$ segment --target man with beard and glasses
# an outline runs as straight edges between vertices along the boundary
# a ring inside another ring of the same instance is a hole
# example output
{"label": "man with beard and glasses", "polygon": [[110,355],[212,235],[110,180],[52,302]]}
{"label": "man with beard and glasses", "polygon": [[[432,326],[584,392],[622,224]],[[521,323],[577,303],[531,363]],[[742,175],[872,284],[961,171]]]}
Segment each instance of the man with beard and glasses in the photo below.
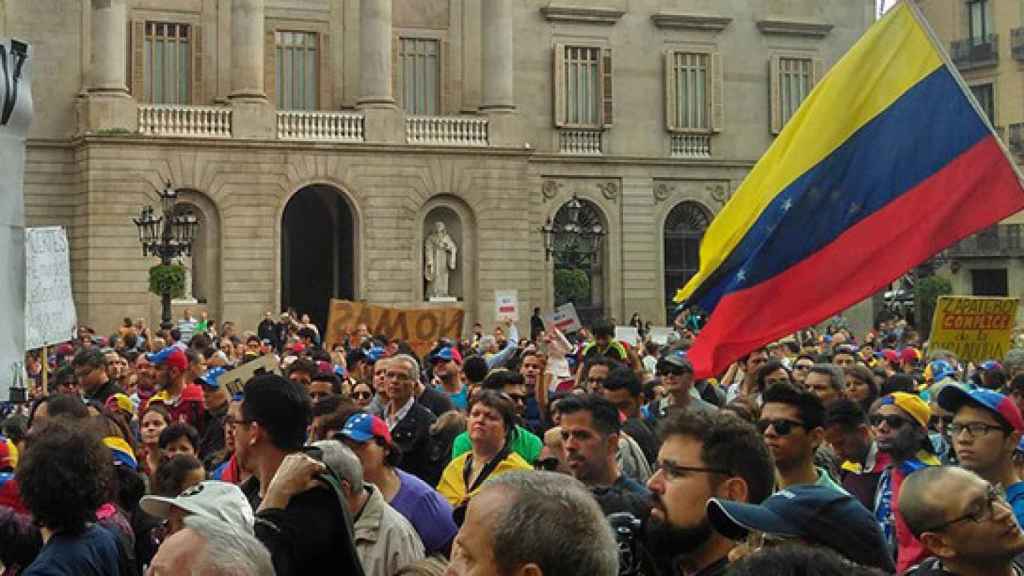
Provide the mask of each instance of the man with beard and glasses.
{"label": "man with beard and glasses", "polygon": [[659,431],[662,444],[658,454],[657,470],[647,484],[653,495],[653,509],[644,530],[644,543],[648,552],[656,558],[664,576],[719,576],[727,573],[729,552],[738,544],[713,530],[706,513],[708,501],[713,498],[756,504],[761,502],[771,494],[774,482],[774,469],[769,451],[757,430],[750,424],[728,413],[672,412],[661,421]]}

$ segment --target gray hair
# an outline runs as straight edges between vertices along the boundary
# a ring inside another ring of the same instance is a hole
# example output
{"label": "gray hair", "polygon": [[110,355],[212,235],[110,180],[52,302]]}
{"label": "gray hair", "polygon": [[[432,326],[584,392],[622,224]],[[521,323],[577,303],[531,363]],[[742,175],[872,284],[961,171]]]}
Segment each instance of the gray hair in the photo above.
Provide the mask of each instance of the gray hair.
{"label": "gray hair", "polygon": [[512,498],[495,522],[493,533],[493,554],[502,573],[509,573],[528,563],[535,563],[544,574],[586,574],[590,576],[616,576],[619,571],[618,547],[611,528],[589,490],[579,481],[563,474],[548,472],[522,471],[506,473],[492,478],[485,483],[485,490],[505,490]]}
{"label": "gray hair", "polygon": [[831,383],[831,387],[841,393],[845,390],[846,385],[844,371],[838,366],[831,363],[817,363],[812,366],[809,373],[815,373],[829,376]]}
{"label": "gray hair", "polygon": [[348,447],[336,440],[323,440],[311,444],[311,446],[318,448],[322,451],[324,463],[336,474],[342,479],[348,482],[353,492],[358,494],[363,488],[363,467],[357,455]]}
{"label": "gray hair", "polygon": [[269,551],[261,542],[254,537],[222,521],[195,514],[191,514],[184,517],[184,526],[201,536],[207,542],[191,572],[192,576],[274,576],[275,572]]}
{"label": "gray hair", "polygon": [[497,339],[492,335],[485,335],[480,338],[478,344],[480,351],[485,351],[493,346],[497,346]]}
{"label": "gray hair", "polygon": [[409,371],[409,377],[414,382],[418,382],[420,379],[420,365],[418,360],[412,356],[407,354],[398,354],[389,358],[390,362],[401,361],[406,363],[410,366]]}

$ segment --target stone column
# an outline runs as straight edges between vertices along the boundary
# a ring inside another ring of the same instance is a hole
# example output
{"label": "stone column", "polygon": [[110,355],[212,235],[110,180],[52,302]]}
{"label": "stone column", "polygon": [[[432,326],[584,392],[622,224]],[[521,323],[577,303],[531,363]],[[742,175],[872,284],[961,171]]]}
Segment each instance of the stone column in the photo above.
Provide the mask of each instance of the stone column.
{"label": "stone column", "polygon": [[89,67],[86,75],[88,88],[86,97],[78,101],[78,114],[79,131],[84,133],[102,130],[122,130],[132,132],[138,130],[137,103],[129,94],[126,81],[128,19],[125,0],[91,0],[90,26],[91,44]]}
{"label": "stone column", "polygon": [[360,0],[359,30],[360,63],[358,108],[364,112],[365,140],[375,142],[400,142],[404,140],[404,116],[396,106],[392,91],[392,0]]}
{"label": "stone column", "polygon": [[232,136],[244,138],[271,139],[275,137],[276,125],[276,115],[273,106],[268,102],[264,89],[264,40],[265,36],[264,19],[264,0],[231,0],[231,90],[229,97],[232,109]]}
{"label": "stone column", "polygon": [[489,118],[489,139],[491,144],[505,146],[521,146],[514,96],[514,76],[515,68],[514,45],[514,3],[507,0],[482,0],[481,27],[482,45],[482,91],[480,111]]}

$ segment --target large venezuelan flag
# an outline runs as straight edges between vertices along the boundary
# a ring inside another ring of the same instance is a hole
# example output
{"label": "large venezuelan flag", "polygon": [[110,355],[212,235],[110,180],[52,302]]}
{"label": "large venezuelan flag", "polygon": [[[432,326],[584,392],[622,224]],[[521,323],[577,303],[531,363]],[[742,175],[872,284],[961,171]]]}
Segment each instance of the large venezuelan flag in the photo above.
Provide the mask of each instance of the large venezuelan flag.
{"label": "large venezuelan flag", "polygon": [[699,378],[721,373],[730,363],[759,346],[823,320],[871,295],[932,255],[972,233],[1024,208],[1024,195],[1018,175],[991,128],[914,7],[903,1],[875,24],[818,84],[708,229],[701,245],[699,271],[678,293],[675,301],[696,304],[710,313],[709,321],[688,353]]}

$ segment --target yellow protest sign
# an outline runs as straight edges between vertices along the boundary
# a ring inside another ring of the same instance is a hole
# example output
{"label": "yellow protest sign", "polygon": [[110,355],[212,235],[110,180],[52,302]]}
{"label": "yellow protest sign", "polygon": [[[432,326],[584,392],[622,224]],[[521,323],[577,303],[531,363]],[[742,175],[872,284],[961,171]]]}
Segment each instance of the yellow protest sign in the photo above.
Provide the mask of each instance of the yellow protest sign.
{"label": "yellow protest sign", "polygon": [[943,349],[952,351],[960,360],[978,362],[990,359],[1003,359],[1010,345],[1011,335],[1015,325],[1019,299],[1011,298],[955,296],[941,296],[938,300],[933,318],[931,335],[929,345],[931,349]]}
{"label": "yellow protest sign", "polygon": [[454,306],[405,308],[379,306],[366,303],[331,299],[325,342],[328,349],[341,342],[350,334],[355,332],[358,325],[365,324],[370,334],[381,335],[407,341],[420,357],[429,352],[440,337],[448,337],[455,341],[461,337],[464,314],[462,309]]}

